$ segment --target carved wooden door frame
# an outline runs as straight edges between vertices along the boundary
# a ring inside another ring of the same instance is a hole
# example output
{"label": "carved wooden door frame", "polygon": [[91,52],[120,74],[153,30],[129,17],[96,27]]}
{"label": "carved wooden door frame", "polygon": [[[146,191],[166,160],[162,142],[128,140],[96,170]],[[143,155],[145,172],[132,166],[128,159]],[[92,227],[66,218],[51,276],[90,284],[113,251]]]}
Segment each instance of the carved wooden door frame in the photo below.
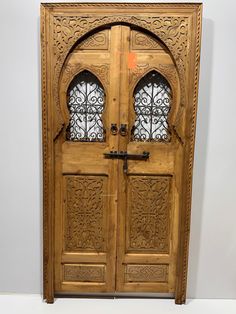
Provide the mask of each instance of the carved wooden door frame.
{"label": "carved wooden door frame", "polygon": [[[61,70],[68,54],[77,41],[92,31],[109,25],[121,23],[142,28],[148,31],[165,43],[172,55],[177,68],[180,81],[180,107],[174,123],[174,130],[184,148],[183,186],[182,193],[182,204],[180,214],[179,241],[175,301],[178,305],[184,303],[186,298],[186,291],[191,205],[192,175],[195,135],[198,88],[201,30],[202,3],[192,4],[184,3],[180,4],[170,3],[166,4],[122,3],[52,3],[41,5],[41,42],[42,108],[43,130],[43,230],[44,260],[43,265],[44,297],[50,304],[54,298],[54,184],[54,142],[63,127],[63,122],[59,100],[59,83]],[[183,120],[186,127],[182,128]]]}

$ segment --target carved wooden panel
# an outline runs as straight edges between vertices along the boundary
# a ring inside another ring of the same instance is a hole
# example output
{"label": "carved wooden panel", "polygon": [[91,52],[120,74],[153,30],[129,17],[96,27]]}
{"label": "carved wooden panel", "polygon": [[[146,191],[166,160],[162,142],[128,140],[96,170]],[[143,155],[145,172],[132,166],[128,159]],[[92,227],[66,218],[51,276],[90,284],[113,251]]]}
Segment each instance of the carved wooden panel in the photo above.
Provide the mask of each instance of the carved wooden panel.
{"label": "carved wooden panel", "polygon": [[169,227],[170,223],[169,219],[170,213],[170,191],[171,177],[165,176],[130,176],[128,184],[128,212],[129,218],[126,220],[129,222],[128,233],[128,249],[131,250],[154,251],[160,253],[169,253]]}
{"label": "carved wooden panel", "polygon": [[65,209],[66,213],[65,222],[65,249],[68,251],[79,251],[84,250],[101,251],[105,251],[104,234],[104,225],[106,213],[106,203],[105,198],[107,187],[107,178],[104,176],[69,176],[65,176]]}
{"label": "carved wooden panel", "polygon": [[92,282],[104,282],[105,280],[105,265],[91,265],[81,264],[78,264],[74,265],[64,265],[64,280],[67,281]]}
{"label": "carved wooden panel", "polygon": [[94,34],[90,36],[84,40],[76,47],[74,51],[79,50],[108,50],[109,48],[109,30],[107,29],[102,31],[101,31]]}
{"label": "carved wooden panel", "polygon": [[128,265],[126,266],[125,275],[125,282],[167,282],[168,280],[168,265],[162,264],[158,264],[156,265]]}
{"label": "carved wooden panel", "polygon": [[167,51],[163,44],[162,44],[157,40],[150,36],[146,34],[136,30],[132,30],[131,33],[131,49],[134,50],[158,50]]}

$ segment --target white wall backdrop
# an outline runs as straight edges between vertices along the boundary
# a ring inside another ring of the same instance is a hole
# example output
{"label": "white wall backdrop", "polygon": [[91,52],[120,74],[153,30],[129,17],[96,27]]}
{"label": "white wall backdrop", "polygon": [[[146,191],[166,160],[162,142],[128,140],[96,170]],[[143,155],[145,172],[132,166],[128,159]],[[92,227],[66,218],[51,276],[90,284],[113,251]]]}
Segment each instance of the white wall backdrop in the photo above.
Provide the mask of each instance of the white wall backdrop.
{"label": "white wall backdrop", "polygon": [[[42,287],[42,189],[40,85],[39,0],[0,0],[0,7],[0,111],[1,145],[0,168],[0,292],[41,293]],[[188,297],[197,298],[236,298],[236,186],[235,182],[236,170],[236,82],[235,78],[236,68],[236,33],[236,0],[204,0],[204,6],[199,104],[194,174],[192,217],[188,287]]]}

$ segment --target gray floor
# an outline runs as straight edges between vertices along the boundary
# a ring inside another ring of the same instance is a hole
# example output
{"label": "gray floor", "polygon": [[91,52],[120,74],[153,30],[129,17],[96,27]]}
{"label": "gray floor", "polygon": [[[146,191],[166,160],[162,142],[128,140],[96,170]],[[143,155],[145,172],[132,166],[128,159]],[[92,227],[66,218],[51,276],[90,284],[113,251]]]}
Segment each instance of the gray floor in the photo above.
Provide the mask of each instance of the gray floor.
{"label": "gray floor", "polygon": [[0,294],[0,314],[71,314],[75,313],[92,314],[133,314],[147,314],[151,313],[170,314],[180,313],[189,314],[236,314],[236,300],[218,300],[220,299],[202,300],[198,299],[192,300],[188,300],[186,305],[179,306],[174,304],[174,301],[170,299],[131,299],[118,298],[114,299],[106,298],[108,299],[69,298],[71,299],[65,298],[56,299],[54,304],[50,305],[43,302],[40,295],[23,295],[13,294],[9,295],[5,294]]}

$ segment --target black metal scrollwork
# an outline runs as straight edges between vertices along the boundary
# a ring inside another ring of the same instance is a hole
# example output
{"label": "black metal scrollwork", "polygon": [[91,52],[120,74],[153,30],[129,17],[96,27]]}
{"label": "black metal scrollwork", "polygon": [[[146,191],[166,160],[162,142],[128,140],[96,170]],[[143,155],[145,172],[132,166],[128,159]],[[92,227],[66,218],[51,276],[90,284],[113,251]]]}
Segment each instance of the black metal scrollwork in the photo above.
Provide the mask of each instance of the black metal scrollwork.
{"label": "black metal scrollwork", "polygon": [[93,74],[88,71],[83,71],[75,77],[69,87],[68,92],[68,106],[70,114],[70,121],[67,130],[67,139],[71,141],[83,141],[90,142],[105,141],[105,131],[103,125],[102,118],[102,114],[104,109],[105,97],[104,89],[99,81]]}
{"label": "black metal scrollwork", "polygon": [[170,132],[168,122],[168,115],[171,107],[171,103],[172,95],[171,88],[167,80],[159,73],[155,71],[151,71],[140,80],[136,87],[134,91],[134,108],[136,115],[136,119],[133,127],[131,133],[131,139],[134,141],[149,141],[166,142],[170,141]]}

